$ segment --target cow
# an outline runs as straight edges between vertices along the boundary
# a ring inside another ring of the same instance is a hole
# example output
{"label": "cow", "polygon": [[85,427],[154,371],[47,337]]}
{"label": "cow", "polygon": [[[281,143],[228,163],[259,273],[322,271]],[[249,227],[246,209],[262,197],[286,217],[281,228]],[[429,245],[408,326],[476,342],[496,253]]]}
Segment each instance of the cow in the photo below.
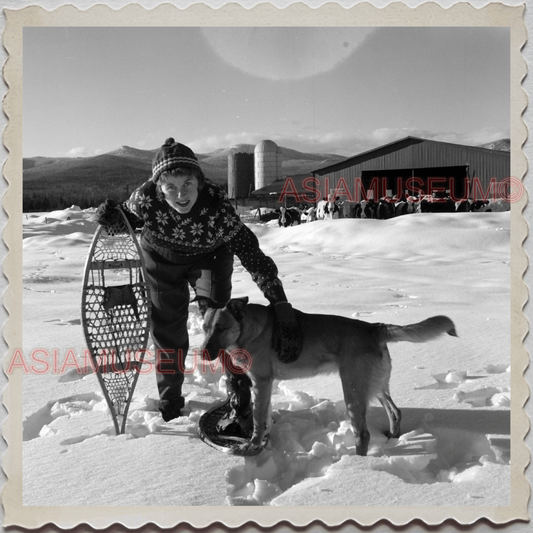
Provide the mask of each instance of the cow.
{"label": "cow", "polygon": [[296,207],[284,208],[286,207],[280,207],[280,214],[278,219],[278,223],[280,227],[286,227],[294,225],[299,225],[301,222],[301,214],[300,210]]}
{"label": "cow", "polygon": [[355,210],[355,218],[373,218],[374,216],[373,202],[363,200],[357,204]]}
{"label": "cow", "polygon": [[388,197],[382,197],[379,201],[376,207],[375,212],[375,217],[378,219],[389,219],[395,217],[395,206],[392,198]]}

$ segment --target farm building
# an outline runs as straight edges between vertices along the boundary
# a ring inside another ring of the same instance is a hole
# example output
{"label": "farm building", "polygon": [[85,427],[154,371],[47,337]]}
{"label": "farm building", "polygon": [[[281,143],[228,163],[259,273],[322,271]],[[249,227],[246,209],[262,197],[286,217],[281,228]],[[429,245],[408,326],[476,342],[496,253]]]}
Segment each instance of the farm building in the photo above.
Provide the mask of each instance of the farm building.
{"label": "farm building", "polygon": [[240,152],[237,148],[232,150],[228,156],[228,194],[230,198],[239,198],[248,197],[255,187],[254,178],[254,153]]}
{"label": "farm building", "polygon": [[309,189],[314,186],[313,182],[317,180],[309,173],[305,174],[298,174],[287,176],[283,179],[274,181],[263,187],[252,192],[252,196],[262,200],[264,205],[273,206],[278,206],[277,204],[288,206],[298,204],[300,200],[306,196],[311,194]]}
{"label": "farm building", "polygon": [[257,189],[266,187],[277,180],[281,180],[281,172],[282,156],[281,149],[272,141],[268,140],[264,140],[255,146],[253,153],[245,149],[243,151],[243,145],[237,145],[233,147],[228,155],[228,194],[230,198],[246,198],[250,196],[251,192]]}
{"label": "farm building", "polygon": [[282,159],[281,150],[273,141],[267,140],[263,140],[254,148],[255,174],[255,188],[258,189],[268,185],[273,182],[281,178],[281,165]]}
{"label": "farm building", "polygon": [[339,163],[311,171],[314,180],[308,180],[308,199],[313,195],[324,197],[332,194],[343,197],[351,196],[351,200],[360,201],[363,197],[377,199],[384,196],[422,195],[436,193],[443,196],[448,195],[455,199],[468,198],[475,199],[499,197],[507,192],[505,185],[510,175],[510,152],[423,139],[410,136],[349,158]]}

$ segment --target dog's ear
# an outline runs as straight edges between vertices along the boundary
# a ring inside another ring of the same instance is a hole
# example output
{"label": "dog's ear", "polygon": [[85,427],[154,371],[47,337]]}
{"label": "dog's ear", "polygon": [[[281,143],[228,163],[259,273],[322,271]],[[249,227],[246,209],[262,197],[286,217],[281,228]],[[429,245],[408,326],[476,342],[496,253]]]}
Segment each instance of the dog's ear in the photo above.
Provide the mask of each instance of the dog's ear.
{"label": "dog's ear", "polygon": [[248,297],[239,298],[231,299],[226,306],[228,310],[236,320],[240,321],[244,316],[245,312],[245,308],[248,303],[249,299]]}

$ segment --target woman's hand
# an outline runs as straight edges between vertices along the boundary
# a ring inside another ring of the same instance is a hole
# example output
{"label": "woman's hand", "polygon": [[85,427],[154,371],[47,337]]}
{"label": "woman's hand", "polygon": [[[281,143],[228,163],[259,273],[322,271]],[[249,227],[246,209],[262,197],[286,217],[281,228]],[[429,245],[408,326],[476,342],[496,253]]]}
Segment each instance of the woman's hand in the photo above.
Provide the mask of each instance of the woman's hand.
{"label": "woman's hand", "polygon": [[100,225],[108,227],[116,224],[121,221],[121,216],[120,209],[114,200],[108,199],[98,207],[96,212],[95,219]]}

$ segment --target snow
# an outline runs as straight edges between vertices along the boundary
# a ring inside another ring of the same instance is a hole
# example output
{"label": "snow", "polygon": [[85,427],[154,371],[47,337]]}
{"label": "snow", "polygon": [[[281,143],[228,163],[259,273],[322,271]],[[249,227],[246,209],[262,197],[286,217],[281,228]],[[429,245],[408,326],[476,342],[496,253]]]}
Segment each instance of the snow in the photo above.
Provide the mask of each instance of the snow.
{"label": "snow", "polygon": [[[346,419],[340,379],[335,375],[274,383],[273,423],[269,444],[259,456],[245,458],[229,456],[204,445],[196,435],[196,424],[203,411],[225,397],[225,382],[220,370],[193,357],[202,340],[200,316],[194,303],[190,308],[191,354],[184,389],[187,403],[185,416],[164,424],[155,406],[157,395],[153,365],[148,359],[139,378],[125,435],[116,436],[95,376],[86,369],[89,365],[80,319],[81,281],[86,254],[96,226],[91,220],[93,212],[73,206],[61,212],[24,215],[23,242],[24,362],[28,368],[23,387],[23,504],[30,506],[196,506],[200,505],[313,506],[509,506],[511,490],[510,433],[510,213],[413,214],[389,220],[347,219],[320,221],[284,229],[272,224],[247,223],[259,238],[263,250],[275,260],[292,306],[307,312],[331,313],[376,322],[406,324],[444,313],[454,320],[460,338],[446,336],[425,344],[392,344],[391,396],[403,413],[401,438],[388,440],[382,432],[388,427],[386,414],[378,404],[371,404],[367,415],[371,438],[368,457],[355,456],[353,431]],[[253,303],[267,303],[247,273],[236,260],[233,282],[233,297],[248,296]]]}

